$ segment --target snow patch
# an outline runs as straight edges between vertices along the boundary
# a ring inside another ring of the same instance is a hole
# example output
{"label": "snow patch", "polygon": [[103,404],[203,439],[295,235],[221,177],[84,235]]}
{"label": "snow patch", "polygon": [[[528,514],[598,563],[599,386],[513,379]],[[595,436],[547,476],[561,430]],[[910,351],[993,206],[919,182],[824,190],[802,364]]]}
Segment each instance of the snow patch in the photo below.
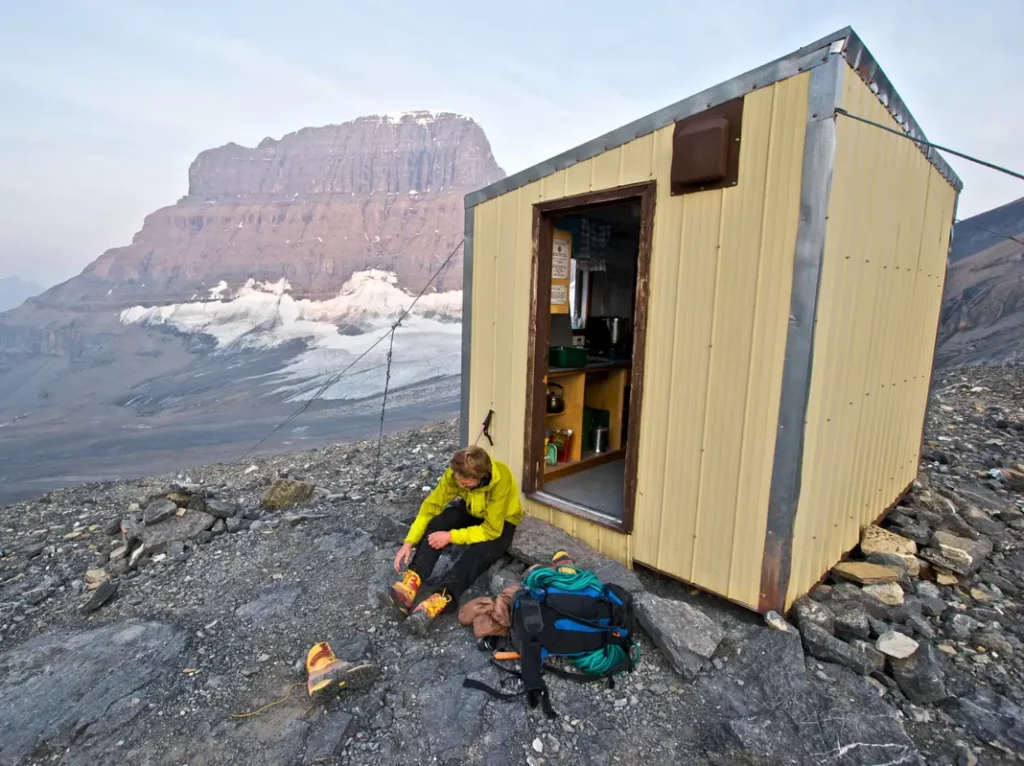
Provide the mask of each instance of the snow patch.
{"label": "snow patch", "polygon": [[[305,399],[331,375],[346,367],[379,340],[412,303],[415,296],[398,287],[396,274],[375,269],[354,273],[334,298],[321,301],[293,298],[289,281],[258,282],[251,278],[224,301],[229,286],[223,281],[209,291],[211,300],[159,306],[135,306],[120,312],[121,323],[171,327],[188,334],[206,334],[216,341],[215,353],[231,350],[268,350],[293,341],[303,341],[307,348],[270,376],[280,384],[277,390],[296,400]],[[460,374],[462,291],[424,294],[395,334],[390,386],[398,388],[437,378]],[[383,390],[388,342],[381,342],[323,395],[329,399],[352,399],[370,397]]]}
{"label": "snow patch", "polygon": [[399,123],[409,121],[421,126],[426,126],[435,122],[440,119],[447,118],[463,119],[467,120],[471,118],[467,115],[445,110],[419,110],[384,114],[380,118],[382,122]]}

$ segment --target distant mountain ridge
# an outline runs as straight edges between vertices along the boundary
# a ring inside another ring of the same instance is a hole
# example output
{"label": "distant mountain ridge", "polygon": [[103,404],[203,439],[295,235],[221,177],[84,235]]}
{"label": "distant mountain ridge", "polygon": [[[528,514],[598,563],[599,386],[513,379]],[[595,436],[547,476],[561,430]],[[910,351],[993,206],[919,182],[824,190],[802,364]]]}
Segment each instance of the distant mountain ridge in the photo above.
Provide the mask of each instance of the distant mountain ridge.
{"label": "distant mountain ridge", "polygon": [[[189,192],[176,203],[151,213],[130,244],[106,251],[76,277],[43,293],[18,309],[0,316],[0,354],[81,354],[123,331],[116,318],[124,308],[189,302],[206,295],[222,281],[233,290],[250,281],[273,283],[285,279],[294,297],[328,300],[357,272],[373,269],[394,273],[398,288],[419,291],[459,242],[464,231],[464,194],[504,177],[481,127],[471,118],[450,112],[417,111],[391,115],[366,116],[338,125],[301,129],[278,140],[267,138],[251,149],[234,143],[201,152],[188,169]],[[462,289],[462,253],[456,255],[431,288],[442,292]]]}
{"label": "distant mountain ridge", "polygon": [[0,278],[0,312],[15,308],[21,305],[25,300],[42,292],[44,288],[39,284],[33,281],[23,279],[17,276]]}
{"label": "distant mountain ridge", "polygon": [[936,354],[936,366],[948,367],[975,364],[992,364],[1024,360],[1024,197],[1015,201],[957,223],[955,227],[939,329],[939,343]]}
{"label": "distant mountain ridge", "polygon": [[1006,237],[1013,237],[1021,234],[1024,223],[1022,219],[1024,207],[1024,196],[1022,198],[974,216],[957,225],[950,255],[950,263],[956,263],[964,258],[1004,242]]}

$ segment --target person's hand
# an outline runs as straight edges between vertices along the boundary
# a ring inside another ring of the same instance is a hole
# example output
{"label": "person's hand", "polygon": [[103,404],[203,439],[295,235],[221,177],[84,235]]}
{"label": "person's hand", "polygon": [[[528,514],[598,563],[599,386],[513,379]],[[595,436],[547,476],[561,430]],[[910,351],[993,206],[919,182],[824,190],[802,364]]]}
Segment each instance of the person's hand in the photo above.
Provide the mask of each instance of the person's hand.
{"label": "person's hand", "polygon": [[445,547],[451,543],[451,533],[447,531],[438,531],[428,535],[428,544],[434,549],[439,550]]}
{"label": "person's hand", "polygon": [[394,561],[394,568],[396,573],[401,571],[401,568],[408,565],[411,560],[413,553],[413,549],[411,544],[405,543],[400,548],[396,554]]}

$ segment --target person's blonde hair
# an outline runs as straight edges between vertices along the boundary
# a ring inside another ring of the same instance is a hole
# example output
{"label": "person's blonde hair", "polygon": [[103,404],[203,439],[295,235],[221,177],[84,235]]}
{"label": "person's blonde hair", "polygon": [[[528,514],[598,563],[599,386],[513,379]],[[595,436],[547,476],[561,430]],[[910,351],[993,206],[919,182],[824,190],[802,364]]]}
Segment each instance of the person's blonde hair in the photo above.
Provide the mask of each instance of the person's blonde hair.
{"label": "person's blonde hair", "polygon": [[460,476],[471,479],[483,479],[491,470],[491,461],[487,452],[479,446],[471,446],[458,450],[452,457],[450,463],[453,472]]}

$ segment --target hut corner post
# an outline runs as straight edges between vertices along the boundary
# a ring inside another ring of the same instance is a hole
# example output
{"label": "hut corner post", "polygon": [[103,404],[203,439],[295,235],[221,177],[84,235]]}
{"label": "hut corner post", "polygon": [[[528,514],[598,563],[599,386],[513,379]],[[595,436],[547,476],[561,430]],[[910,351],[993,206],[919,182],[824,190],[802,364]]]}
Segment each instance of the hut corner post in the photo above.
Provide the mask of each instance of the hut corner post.
{"label": "hut corner post", "polygon": [[836,144],[835,111],[840,99],[843,56],[833,48],[824,62],[813,69],[809,86],[798,225],[793,270],[790,315],[786,344],[761,577],[758,610],[762,613],[773,610],[784,614],[789,583],[794,529],[800,493],[806,415],[813,364],[814,335],[826,230],[826,224]]}
{"label": "hut corner post", "polygon": [[460,411],[459,438],[461,447],[468,446],[470,435],[470,373],[472,326],[473,246],[474,218],[474,207],[466,206],[465,213],[463,257],[462,320],[461,368],[460,385]]}

